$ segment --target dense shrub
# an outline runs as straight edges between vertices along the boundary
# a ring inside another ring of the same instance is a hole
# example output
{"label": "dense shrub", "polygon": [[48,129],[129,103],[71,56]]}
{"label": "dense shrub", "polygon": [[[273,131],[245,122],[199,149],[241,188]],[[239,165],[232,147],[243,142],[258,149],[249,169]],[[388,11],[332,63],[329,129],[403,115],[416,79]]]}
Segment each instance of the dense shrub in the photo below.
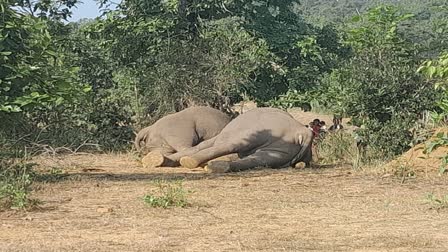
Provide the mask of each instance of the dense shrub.
{"label": "dense shrub", "polygon": [[356,17],[354,27],[348,31],[346,41],[354,49],[354,56],[339,68],[335,70],[325,78],[322,84],[323,91],[321,99],[327,101],[332,110],[353,117],[353,122],[359,126],[364,125],[364,133],[369,144],[374,148],[380,150],[390,156],[398,154],[409,148],[412,138],[408,132],[423,111],[433,108],[433,101],[437,94],[431,86],[425,83],[421,77],[415,73],[419,63],[417,56],[418,50],[413,44],[407,41],[400,35],[399,23],[412,17],[407,14],[400,14],[394,7],[386,6],[372,9],[363,16]]}

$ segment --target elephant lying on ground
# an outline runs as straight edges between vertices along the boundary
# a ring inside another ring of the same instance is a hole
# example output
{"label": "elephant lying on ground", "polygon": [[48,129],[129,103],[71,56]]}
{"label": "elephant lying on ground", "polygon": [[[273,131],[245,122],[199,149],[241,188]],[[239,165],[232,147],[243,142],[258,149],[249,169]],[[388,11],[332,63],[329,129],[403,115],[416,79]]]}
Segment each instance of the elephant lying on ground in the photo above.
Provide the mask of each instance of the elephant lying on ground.
{"label": "elephant lying on ground", "polygon": [[[211,139],[220,133],[223,128],[231,121],[230,117],[218,110],[208,107],[200,106],[191,107],[176,113],[168,115],[160,119],[152,125],[141,130],[137,135],[134,143],[137,150],[145,153],[150,152],[156,152],[165,155],[169,155],[189,148],[196,145],[205,140]],[[150,167],[154,162],[159,166],[176,166],[179,160],[173,160],[163,163],[163,159],[158,163],[154,160],[150,160]],[[146,161],[152,156],[143,157],[143,162],[145,166]]]}
{"label": "elephant lying on ground", "polygon": [[[188,168],[194,168],[207,162],[206,170],[209,172],[217,172],[240,171],[262,166],[266,166],[274,168],[280,168],[294,165],[299,162],[304,162],[306,166],[309,166],[312,156],[311,148],[313,137],[312,132],[303,125],[297,121],[288,113],[278,109],[268,108],[256,108],[245,113],[239,116],[232,121],[223,129],[219,135],[209,140],[203,142],[193,147],[168,156],[162,156],[157,153],[152,153],[154,159],[179,160],[181,165]],[[212,160],[231,153],[238,153],[239,159],[234,161]]]}

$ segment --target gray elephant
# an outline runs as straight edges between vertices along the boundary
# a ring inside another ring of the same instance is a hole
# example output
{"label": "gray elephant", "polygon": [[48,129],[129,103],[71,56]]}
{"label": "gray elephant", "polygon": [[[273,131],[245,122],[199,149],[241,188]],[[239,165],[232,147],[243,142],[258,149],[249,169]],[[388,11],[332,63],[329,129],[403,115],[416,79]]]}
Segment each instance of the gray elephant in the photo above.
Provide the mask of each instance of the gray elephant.
{"label": "gray elephant", "polygon": [[[221,172],[240,171],[262,166],[266,166],[274,168],[280,168],[289,166],[293,166],[299,162],[304,162],[308,168],[312,159],[312,151],[311,151],[313,136],[312,132],[303,125],[297,121],[288,113],[278,109],[270,108],[256,108],[245,113],[239,116],[232,121],[215,137],[183,151],[164,157],[165,159],[180,160],[181,165],[188,168],[194,168],[207,162],[206,170],[209,172]],[[234,161],[212,160],[214,159],[232,153],[238,153],[239,159]],[[157,152],[152,154],[157,157]]]}
{"label": "gray elephant", "polygon": [[[160,119],[152,125],[141,130],[137,135],[134,143],[137,150],[146,153],[156,152],[167,156],[194,146],[205,140],[211,139],[220,133],[223,128],[230,122],[231,118],[219,110],[203,106],[196,106],[185,109],[179,112],[168,115]],[[179,160],[165,160],[159,158],[158,161],[147,155],[143,160],[144,166],[175,166]]]}

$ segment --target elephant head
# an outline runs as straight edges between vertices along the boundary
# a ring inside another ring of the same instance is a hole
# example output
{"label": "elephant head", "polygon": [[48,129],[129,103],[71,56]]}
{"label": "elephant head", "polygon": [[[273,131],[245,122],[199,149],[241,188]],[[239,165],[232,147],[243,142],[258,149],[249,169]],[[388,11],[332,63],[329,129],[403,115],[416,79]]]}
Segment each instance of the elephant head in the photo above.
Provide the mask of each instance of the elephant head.
{"label": "elephant head", "polygon": [[138,132],[134,141],[134,144],[137,151],[140,151],[146,144],[148,140],[149,136],[151,132],[151,126],[144,128]]}
{"label": "elephant head", "polygon": [[309,130],[304,127],[306,129],[305,131],[301,130],[297,133],[296,138],[296,144],[300,145],[301,147],[299,151],[295,157],[291,160],[290,165],[290,166],[294,166],[295,164],[299,162],[303,162],[305,163],[305,167],[309,167],[312,160],[312,145],[314,137],[313,133]]}

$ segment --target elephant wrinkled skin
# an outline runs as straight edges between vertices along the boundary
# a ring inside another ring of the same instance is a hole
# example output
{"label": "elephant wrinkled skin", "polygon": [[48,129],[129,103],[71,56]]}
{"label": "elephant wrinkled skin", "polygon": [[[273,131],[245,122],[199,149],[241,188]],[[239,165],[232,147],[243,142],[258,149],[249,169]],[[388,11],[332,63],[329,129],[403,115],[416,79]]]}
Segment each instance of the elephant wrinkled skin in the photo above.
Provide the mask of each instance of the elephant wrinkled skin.
{"label": "elephant wrinkled skin", "polygon": [[137,135],[134,142],[136,149],[144,153],[149,153],[142,160],[145,167],[166,166],[173,166],[177,165],[179,160],[172,159],[168,160],[161,158],[156,153],[166,156],[187,149],[200,143],[201,142],[212,138],[219,134],[222,129],[230,122],[231,118],[219,110],[203,106],[194,106],[176,113],[168,115],[160,119],[152,125],[141,130]]}
{"label": "elephant wrinkled skin", "polygon": [[[219,172],[240,171],[263,166],[278,168],[293,166],[299,162],[304,162],[308,167],[312,157],[312,151],[311,151],[313,136],[312,132],[303,125],[297,121],[288,113],[278,109],[270,108],[256,108],[241,115],[232,121],[215,137],[190,148],[168,156],[166,158],[171,159],[180,160],[181,165],[188,168],[194,168],[207,162],[206,170],[209,172]],[[212,160],[231,153],[238,153],[239,159],[234,161]]]}

